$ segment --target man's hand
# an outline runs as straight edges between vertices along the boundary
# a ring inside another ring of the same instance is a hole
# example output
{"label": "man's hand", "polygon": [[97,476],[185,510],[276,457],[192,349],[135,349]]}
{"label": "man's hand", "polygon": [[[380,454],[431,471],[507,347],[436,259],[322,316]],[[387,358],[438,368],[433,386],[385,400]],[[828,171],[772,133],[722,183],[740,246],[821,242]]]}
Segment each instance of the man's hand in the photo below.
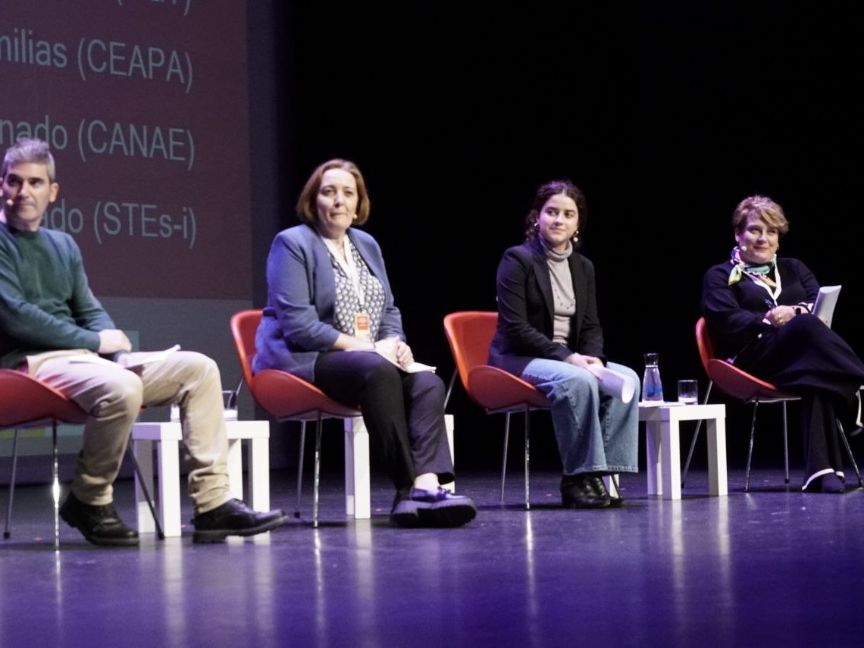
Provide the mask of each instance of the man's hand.
{"label": "man's hand", "polygon": [[100,344],[98,350],[98,354],[110,354],[122,351],[131,352],[131,343],[123,331],[118,329],[104,329],[98,333],[100,340]]}

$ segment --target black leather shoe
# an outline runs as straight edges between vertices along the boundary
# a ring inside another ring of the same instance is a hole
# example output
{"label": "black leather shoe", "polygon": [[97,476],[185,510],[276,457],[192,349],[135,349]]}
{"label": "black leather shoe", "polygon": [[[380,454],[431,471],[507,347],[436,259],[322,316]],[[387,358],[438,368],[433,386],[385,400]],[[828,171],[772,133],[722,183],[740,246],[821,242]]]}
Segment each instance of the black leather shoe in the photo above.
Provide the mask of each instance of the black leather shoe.
{"label": "black leather shoe", "polygon": [[222,542],[228,535],[248,536],[272,530],[286,524],[288,520],[281,509],[267,512],[258,512],[251,510],[243,501],[233,499],[212,510],[196,515],[192,521],[195,528],[193,535],[193,543],[209,543]]}
{"label": "black leather shoe", "polygon": [[59,510],[60,517],[72,527],[76,528],[81,532],[87,541],[100,546],[137,546],[139,542],[138,533],[124,524],[117,514],[113,504],[99,506],[86,504],[78,500],[71,491]]}
{"label": "black leather shoe", "polygon": [[429,527],[440,528],[461,526],[471,521],[476,515],[476,507],[472,500],[466,496],[453,494],[439,486],[437,490],[431,491],[415,488],[406,489],[398,492],[396,496],[390,518],[394,525],[402,527]]}
{"label": "black leather shoe", "polygon": [[610,506],[611,502],[608,493],[604,495],[599,493],[596,489],[593,480],[594,475],[585,473],[574,475],[563,475],[561,484],[562,505],[566,508],[605,508]]}
{"label": "black leather shoe", "polygon": [[623,498],[619,496],[614,496],[609,493],[601,476],[597,474],[591,474],[590,479],[593,489],[598,496],[603,497],[608,497],[610,501],[610,507],[619,507],[623,506],[624,502]]}

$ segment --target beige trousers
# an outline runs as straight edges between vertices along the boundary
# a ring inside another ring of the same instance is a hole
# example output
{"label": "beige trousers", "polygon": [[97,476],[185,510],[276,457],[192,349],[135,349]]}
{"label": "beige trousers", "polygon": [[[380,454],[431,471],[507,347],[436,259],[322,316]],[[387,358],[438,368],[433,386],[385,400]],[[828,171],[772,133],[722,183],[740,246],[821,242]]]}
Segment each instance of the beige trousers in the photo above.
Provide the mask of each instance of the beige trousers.
{"label": "beige trousers", "polygon": [[[142,406],[159,406],[176,402],[180,405],[183,437],[189,474],[188,491],[195,504],[196,513],[202,513],[217,507],[230,499],[226,461],[228,447],[224,422],[220,372],[214,361],[200,353],[179,351],[171,354],[161,361],[145,365],[140,375],[121,366],[73,362],[70,357],[83,351],[42,353],[28,358],[28,369],[31,375],[63,393],[91,415],[85,424],[82,449],[79,454],[76,474],[71,488],[78,500],[93,505],[104,505],[113,501],[113,484],[121,465],[133,425]],[[133,361],[137,354],[133,353],[128,358]]]}

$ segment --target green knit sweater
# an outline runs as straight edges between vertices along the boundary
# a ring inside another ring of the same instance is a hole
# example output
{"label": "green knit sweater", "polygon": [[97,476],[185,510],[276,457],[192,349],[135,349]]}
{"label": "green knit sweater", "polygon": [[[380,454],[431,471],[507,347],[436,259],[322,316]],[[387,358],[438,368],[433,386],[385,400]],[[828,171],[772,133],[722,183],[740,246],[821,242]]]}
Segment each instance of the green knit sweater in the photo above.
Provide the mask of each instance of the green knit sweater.
{"label": "green knit sweater", "polygon": [[0,222],[0,367],[9,368],[18,366],[27,355],[57,349],[78,349],[99,350],[99,330],[116,327],[89,287],[80,251],[73,238],[64,232],[42,228],[34,232],[19,231]]}

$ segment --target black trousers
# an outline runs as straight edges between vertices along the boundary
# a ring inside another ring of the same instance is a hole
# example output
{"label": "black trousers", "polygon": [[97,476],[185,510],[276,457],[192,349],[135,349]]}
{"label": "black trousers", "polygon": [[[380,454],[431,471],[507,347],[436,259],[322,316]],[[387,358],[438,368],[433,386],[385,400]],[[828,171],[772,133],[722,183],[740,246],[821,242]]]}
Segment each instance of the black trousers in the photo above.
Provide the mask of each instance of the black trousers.
{"label": "black trousers", "polygon": [[371,442],[377,451],[382,453],[387,472],[398,490],[410,487],[418,474],[437,473],[440,483],[446,483],[454,480],[453,466],[447,441],[444,414],[445,387],[440,378],[431,372],[409,374],[399,369],[376,353],[332,351],[320,354],[315,364],[315,384],[332,398],[346,404],[359,406],[369,433]]}
{"label": "black trousers", "polygon": [[811,314],[798,315],[781,327],[768,330],[738,355],[735,364],[757,376],[773,383],[782,390],[801,397],[801,417],[807,477],[823,469],[842,470],[841,443],[837,429],[837,420],[842,421],[846,430],[853,429],[853,396],[864,383],[864,364],[844,340]]}
{"label": "black trousers", "polygon": [[801,425],[802,423],[805,457],[805,480],[814,474],[827,468],[843,472],[843,461],[841,451],[841,443],[837,426],[838,412],[843,405],[836,402],[836,398],[827,393],[818,391],[810,391],[801,394]]}

